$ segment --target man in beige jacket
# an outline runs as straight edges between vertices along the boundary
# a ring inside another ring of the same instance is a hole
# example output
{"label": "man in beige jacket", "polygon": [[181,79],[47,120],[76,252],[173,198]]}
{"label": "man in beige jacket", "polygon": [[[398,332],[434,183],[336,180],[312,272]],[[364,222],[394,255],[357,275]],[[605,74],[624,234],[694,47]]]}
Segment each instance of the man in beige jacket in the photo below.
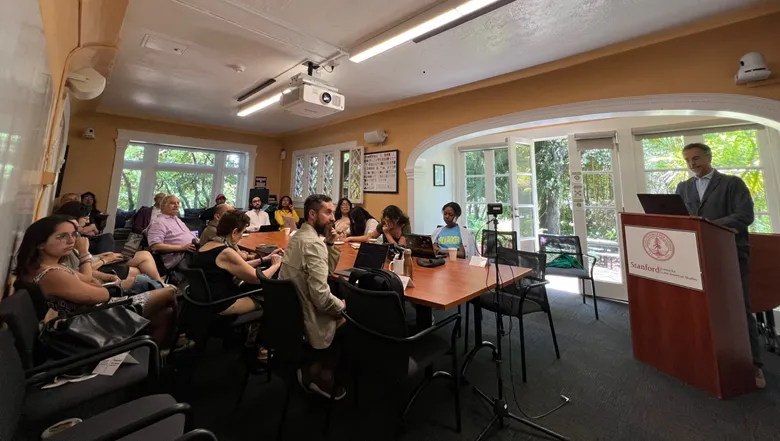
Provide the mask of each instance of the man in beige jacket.
{"label": "man in beige jacket", "polygon": [[[306,337],[309,344],[315,349],[322,350],[330,348],[338,327],[345,323],[341,313],[345,308],[345,302],[335,297],[331,292],[327,281],[340,259],[340,251],[332,245],[337,236],[333,226],[335,209],[332,199],[325,195],[312,195],[307,198],[304,204],[304,222],[299,230],[290,238],[278,277],[283,280],[291,280],[296,287],[302,306]],[[298,372],[299,381],[304,388],[321,394],[329,398],[334,389],[333,370],[338,357],[335,350],[323,351],[323,358],[306,370]],[[335,391],[336,399],[343,399],[344,393],[343,387]]]}

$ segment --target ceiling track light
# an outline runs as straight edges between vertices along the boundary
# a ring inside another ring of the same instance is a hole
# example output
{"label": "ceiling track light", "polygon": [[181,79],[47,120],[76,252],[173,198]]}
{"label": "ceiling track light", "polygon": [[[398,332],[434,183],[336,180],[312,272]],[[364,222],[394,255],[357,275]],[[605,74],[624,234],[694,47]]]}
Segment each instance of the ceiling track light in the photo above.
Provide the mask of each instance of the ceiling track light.
{"label": "ceiling track light", "polygon": [[501,0],[483,7],[460,17],[460,18],[446,24],[445,25],[430,31],[412,40],[415,44],[420,43],[435,36],[473,20],[484,15],[511,3],[515,2],[517,0]]}
{"label": "ceiling track light", "polygon": [[378,37],[358,47],[355,55],[350,56],[350,61],[359,63],[409,41],[416,41],[422,37],[426,39],[494,10],[516,0],[461,0],[446,3],[423,13],[398,27],[407,30],[394,29],[384,34],[385,38]]}

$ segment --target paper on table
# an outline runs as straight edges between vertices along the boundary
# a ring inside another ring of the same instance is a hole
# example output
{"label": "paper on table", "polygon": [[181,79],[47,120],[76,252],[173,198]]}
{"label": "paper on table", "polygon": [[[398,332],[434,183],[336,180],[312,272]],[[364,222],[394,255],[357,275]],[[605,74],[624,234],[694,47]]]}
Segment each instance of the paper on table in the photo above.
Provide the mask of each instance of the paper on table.
{"label": "paper on table", "polygon": [[488,264],[488,259],[484,257],[476,256],[472,256],[469,265],[474,266],[480,267],[484,267]]}
{"label": "paper on table", "polygon": [[406,290],[408,286],[409,287],[414,287],[414,283],[413,282],[409,277],[400,275],[398,276],[402,282],[404,290]]}

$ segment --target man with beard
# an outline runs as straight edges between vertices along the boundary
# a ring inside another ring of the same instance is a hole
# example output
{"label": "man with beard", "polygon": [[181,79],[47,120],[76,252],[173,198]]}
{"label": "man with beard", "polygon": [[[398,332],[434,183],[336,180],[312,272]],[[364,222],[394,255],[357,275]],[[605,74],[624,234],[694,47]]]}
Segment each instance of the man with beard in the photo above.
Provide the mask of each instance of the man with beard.
{"label": "man with beard", "polygon": [[333,372],[339,353],[332,345],[338,329],[345,322],[341,312],[345,309],[345,302],[332,295],[327,279],[335,269],[340,257],[340,251],[332,245],[337,238],[336,229],[333,228],[335,209],[332,199],[325,195],[312,195],[307,198],[304,204],[304,222],[296,234],[290,238],[286,252],[282,261],[279,278],[283,280],[291,280],[295,286],[302,305],[306,338],[309,344],[316,350],[322,350],[320,360],[298,372],[299,381],[302,387],[330,398],[331,394],[335,394],[335,399],[341,399],[346,394],[342,387],[335,388]]}
{"label": "man with beard", "polygon": [[270,225],[270,219],[268,213],[262,210],[263,203],[260,197],[255,196],[250,199],[250,210],[246,212],[250,219],[250,224],[246,231],[249,232],[255,232],[259,231],[261,226],[265,226]]}

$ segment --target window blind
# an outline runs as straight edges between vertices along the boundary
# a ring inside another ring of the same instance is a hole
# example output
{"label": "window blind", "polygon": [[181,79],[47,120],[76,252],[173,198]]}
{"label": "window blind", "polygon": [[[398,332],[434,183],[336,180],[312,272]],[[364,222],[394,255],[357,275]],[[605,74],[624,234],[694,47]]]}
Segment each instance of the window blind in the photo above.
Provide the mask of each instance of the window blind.
{"label": "window blind", "polygon": [[615,149],[615,141],[616,131],[608,131],[606,132],[598,132],[590,133],[574,134],[574,138],[576,142],[577,151],[600,149]]}
{"label": "window blind", "polygon": [[637,141],[648,139],[652,139],[681,136],[692,136],[703,135],[711,133],[726,132],[744,130],[755,130],[763,128],[762,124],[748,123],[743,121],[730,119],[716,119],[690,123],[685,123],[632,129],[632,134]]}

